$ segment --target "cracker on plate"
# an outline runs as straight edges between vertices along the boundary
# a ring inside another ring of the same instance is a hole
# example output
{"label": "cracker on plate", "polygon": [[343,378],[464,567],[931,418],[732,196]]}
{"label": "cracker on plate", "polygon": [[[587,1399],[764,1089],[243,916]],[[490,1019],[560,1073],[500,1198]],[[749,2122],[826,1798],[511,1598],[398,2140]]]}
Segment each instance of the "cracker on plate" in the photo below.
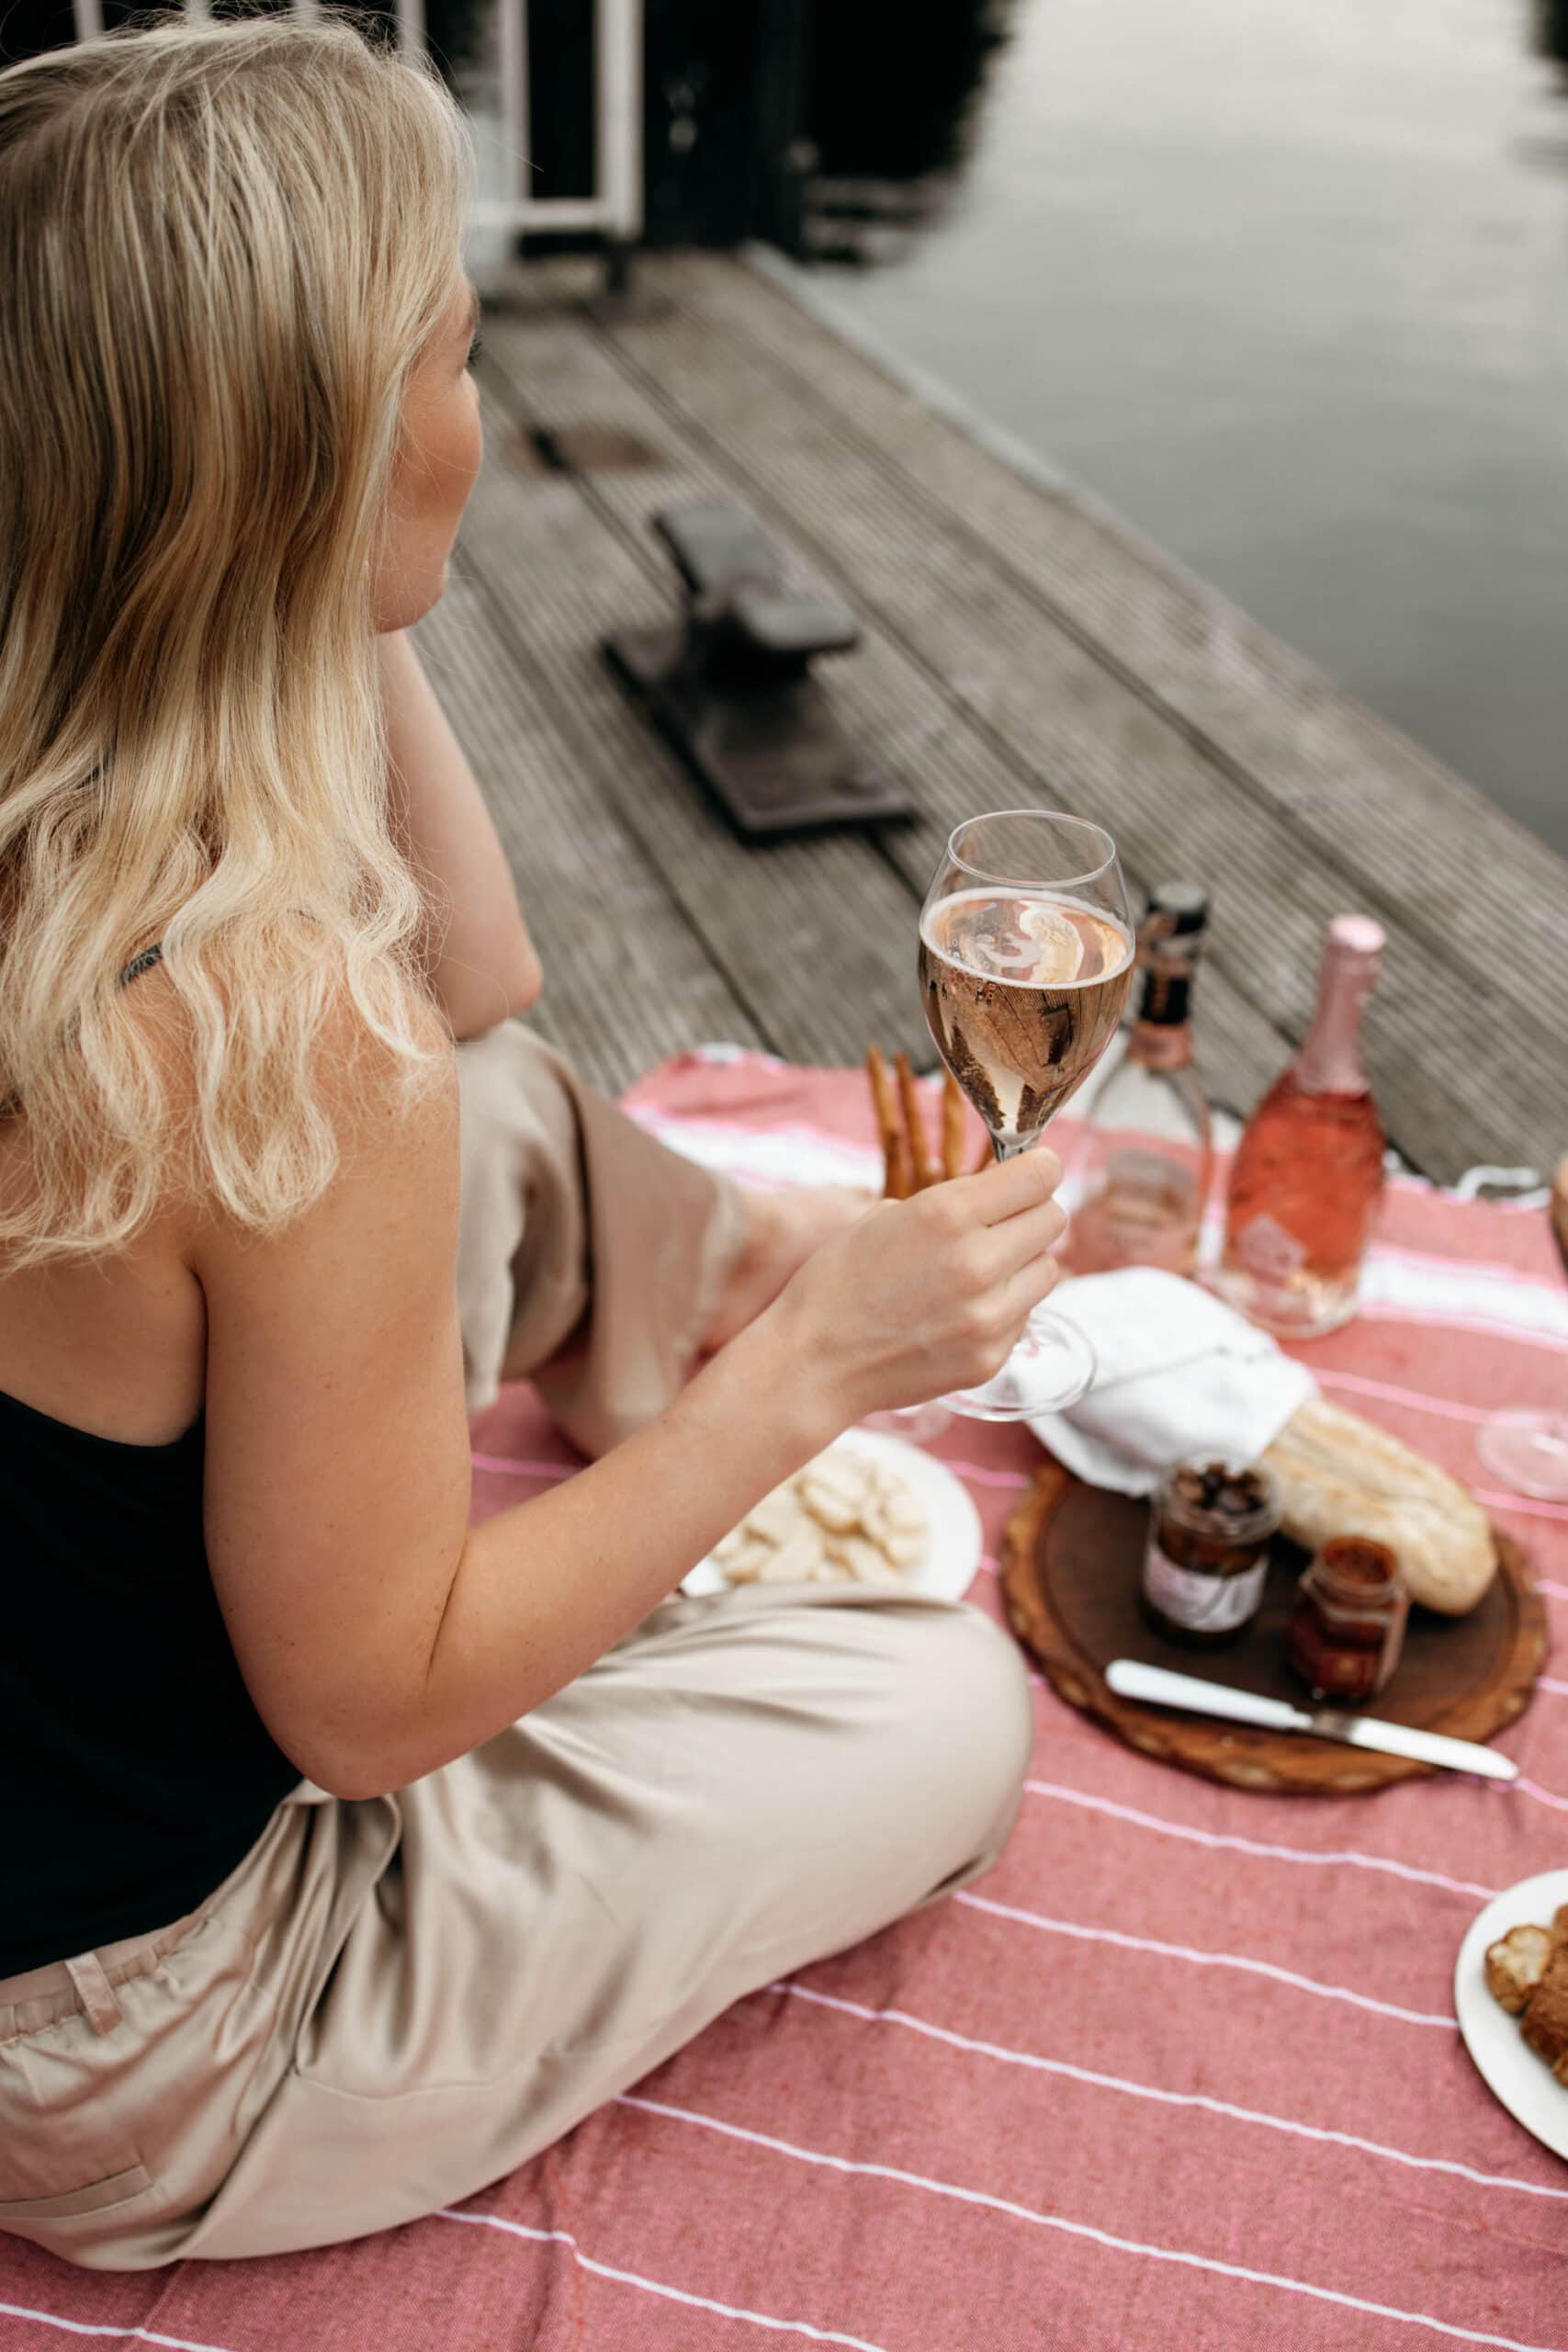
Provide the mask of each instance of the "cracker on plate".
{"label": "cracker on plate", "polygon": [[930,1533],[925,1510],[907,1482],[892,1465],[845,1447],[822,1453],[761,1500],[716,1548],[713,1557],[729,1582],[895,1582],[923,1556]]}

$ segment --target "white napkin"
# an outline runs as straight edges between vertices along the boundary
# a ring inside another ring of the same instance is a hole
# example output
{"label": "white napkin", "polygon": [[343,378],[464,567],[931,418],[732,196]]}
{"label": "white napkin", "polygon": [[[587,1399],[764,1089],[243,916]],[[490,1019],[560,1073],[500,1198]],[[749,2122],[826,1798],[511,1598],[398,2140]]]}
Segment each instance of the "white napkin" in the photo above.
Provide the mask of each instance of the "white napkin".
{"label": "white napkin", "polygon": [[1100,1368],[1089,1393],[1066,1413],[1037,1417],[1029,1425],[1056,1458],[1089,1484],[1136,1496],[1152,1492],[1168,1464],[1189,1454],[1204,1453],[1250,1464],[1268,1447],[1300,1405],[1317,1394],[1313,1376],[1223,1301],[1191,1283],[1161,1270],[1133,1268],[1065,1282],[1051,1301],[1051,1311],[1074,1323],[1090,1341]]}

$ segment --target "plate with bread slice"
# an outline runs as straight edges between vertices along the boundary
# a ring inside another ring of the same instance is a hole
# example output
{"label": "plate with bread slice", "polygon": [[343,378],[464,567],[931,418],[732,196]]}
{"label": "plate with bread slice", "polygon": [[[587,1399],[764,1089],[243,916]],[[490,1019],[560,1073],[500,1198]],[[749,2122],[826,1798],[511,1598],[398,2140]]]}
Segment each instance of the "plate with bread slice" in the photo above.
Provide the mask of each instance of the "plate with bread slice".
{"label": "plate with bread slice", "polygon": [[1491,1902],[1473,1921],[1461,1944],[1455,1971],[1455,2004],[1460,2029],[1473,2062],[1495,2096],[1523,2125],[1553,2152],[1568,2158],[1568,1869],[1559,1869],[1525,1880]]}

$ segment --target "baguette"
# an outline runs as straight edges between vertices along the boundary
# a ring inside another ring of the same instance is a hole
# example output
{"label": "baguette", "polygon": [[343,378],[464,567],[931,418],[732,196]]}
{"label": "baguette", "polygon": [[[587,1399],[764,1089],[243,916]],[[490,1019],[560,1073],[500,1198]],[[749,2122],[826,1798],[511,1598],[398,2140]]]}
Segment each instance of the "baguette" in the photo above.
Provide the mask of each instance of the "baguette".
{"label": "baguette", "polygon": [[1354,1415],[1313,1398],[1299,1408],[1261,1459],[1281,1490],[1283,1532],[1314,1553],[1337,1535],[1361,1535],[1386,1545],[1396,1556],[1413,1600],[1445,1614],[1461,1615],[1476,1606],[1493,1581],[1497,1567],[1495,1543],[1486,1515],[1463,1487],[1397,1441]]}

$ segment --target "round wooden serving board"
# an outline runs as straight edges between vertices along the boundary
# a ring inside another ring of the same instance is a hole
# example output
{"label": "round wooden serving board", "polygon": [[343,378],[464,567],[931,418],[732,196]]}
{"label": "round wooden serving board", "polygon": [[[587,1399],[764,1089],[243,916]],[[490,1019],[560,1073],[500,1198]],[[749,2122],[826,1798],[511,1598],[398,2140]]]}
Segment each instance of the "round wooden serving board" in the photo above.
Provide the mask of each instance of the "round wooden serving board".
{"label": "round wooden serving board", "polygon": [[[1120,1656],[1303,1704],[1307,1696],[1283,1665],[1283,1633],[1306,1555],[1282,1540],[1276,1542],[1260,1613],[1233,1646],[1209,1651],[1182,1648],[1155,1632],[1141,1611],[1140,1589],[1149,1510],[1147,1502],[1087,1487],[1055,1462],[1047,1462],[1008,1525],[1001,1578],[1011,1623],[1064,1700],[1096,1717],[1142,1753],[1235,1786],[1271,1792],[1357,1794],[1428,1773],[1429,1767],[1301,1735],[1276,1733],[1154,1708],[1117,1697],[1104,1681],[1103,1667]],[[1470,1740],[1483,1741],[1513,1720],[1525,1705],[1547,1653],[1545,1613],[1519,1547],[1495,1529],[1500,1572],[1479,1607],[1461,1619],[1413,1609],[1400,1667],[1374,1707],[1380,1716]]]}

